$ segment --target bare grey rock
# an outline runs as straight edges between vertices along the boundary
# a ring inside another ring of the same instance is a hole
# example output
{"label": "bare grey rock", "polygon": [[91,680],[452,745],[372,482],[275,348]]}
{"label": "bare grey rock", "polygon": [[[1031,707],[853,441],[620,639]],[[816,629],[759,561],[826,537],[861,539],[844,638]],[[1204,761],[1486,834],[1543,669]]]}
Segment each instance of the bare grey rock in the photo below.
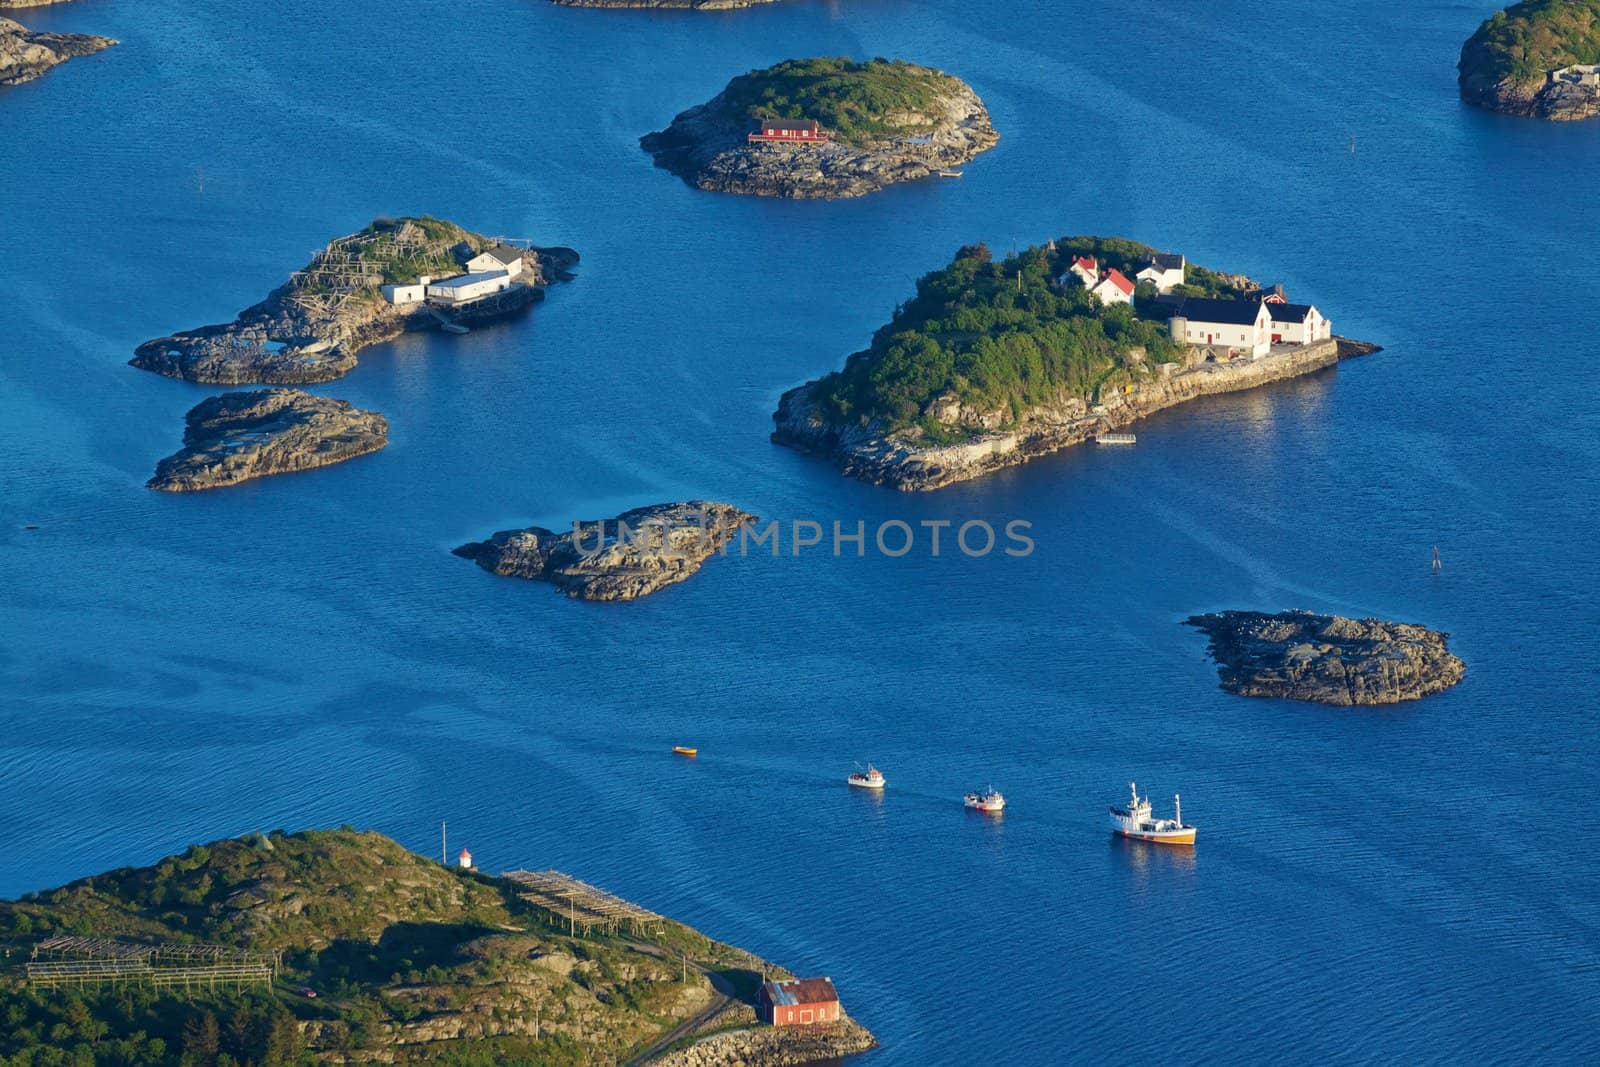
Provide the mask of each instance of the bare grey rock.
{"label": "bare grey rock", "polygon": [[34,32],[8,18],[0,18],[0,85],[14,85],[30,81],[71,58],[89,55],[119,43],[113,39],[100,36],[66,33]]}
{"label": "bare grey rock", "polygon": [[147,487],[172,492],[196,491],[231,485],[256,477],[307,470],[336,463],[378,450],[387,444],[387,422],[381,414],[357,409],[348,403],[289,389],[265,389],[224,394],[204,400],[187,414],[183,450],[161,461]]}
{"label": "bare grey rock", "polygon": [[651,1061],[653,1067],[796,1067],[826,1061],[832,1061],[869,1050],[878,1044],[872,1034],[846,1016],[839,1023],[819,1026],[758,1027],[715,1035]]}
{"label": "bare grey rock", "polygon": [[1242,696],[1276,697],[1344,706],[1392,704],[1438,693],[1461,681],[1466,668],[1461,660],[1447,651],[1447,635],[1418,625],[1293,611],[1271,614],[1239,610],[1190,617],[1185,622],[1209,634],[1211,655],[1218,664],[1221,688]]}
{"label": "bare grey rock", "polygon": [[689,578],[744,525],[754,522],[756,517],[727,504],[708,501],[693,501],[640,507],[610,519],[574,522],[573,529],[560,534],[538,526],[497,532],[485,541],[468,543],[453,550],[454,554],[477,562],[482,568],[498,575],[551,582],[572,598],[599,601],[630,601]]}

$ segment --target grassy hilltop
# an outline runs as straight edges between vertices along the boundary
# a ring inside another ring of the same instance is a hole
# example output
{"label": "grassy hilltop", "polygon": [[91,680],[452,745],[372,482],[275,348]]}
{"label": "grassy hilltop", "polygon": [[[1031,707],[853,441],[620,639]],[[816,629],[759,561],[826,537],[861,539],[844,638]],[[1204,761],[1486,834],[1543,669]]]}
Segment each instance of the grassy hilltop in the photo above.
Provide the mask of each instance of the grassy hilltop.
{"label": "grassy hilltop", "polygon": [[1464,86],[1489,87],[1508,80],[1521,85],[1541,84],[1546,72],[1571,65],[1600,63],[1600,0],[1526,0],[1496,14],[1484,22],[1464,46],[1459,65],[1460,79]]}
{"label": "grassy hilltop", "polygon": [[958,80],[942,72],[896,60],[876,59],[860,62],[841,57],[790,60],[734,78],[721,96],[721,111],[731,122],[753,123],[762,118],[815,119],[840,142],[858,147],[898,137],[914,136],[931,131],[942,110],[941,101],[964,88]]}
{"label": "grassy hilltop", "polygon": [[[1001,427],[1020,421],[1026,409],[1070,396],[1094,400],[1103,389],[1129,384],[1150,373],[1149,364],[1178,361],[1182,347],[1170,339],[1166,321],[1169,309],[1154,303],[1154,289],[1141,285],[1134,307],[1103,307],[1077,284],[1053,285],[1077,256],[1092,256],[1132,278],[1155,250],[1123,239],[1079,237],[1056,240],[1054,250],[1035,246],[1003,261],[994,261],[984,245],[963,247],[949,266],[920,278],[915,293],[874,336],[869,349],[851,356],[844,368],[821,379],[813,393],[826,419],[839,424],[876,422],[888,431],[914,430],[933,443],[962,438],[978,427],[954,428],[927,413],[931,402],[949,396],[977,412],[1003,411]],[[1190,263],[1184,295],[1230,297],[1241,295],[1230,280]]]}
{"label": "grassy hilltop", "polygon": [[[0,1063],[10,1067],[76,1064],[181,1064],[187,1067],[236,1067],[376,1060],[465,1065],[517,1063],[573,1065],[626,1059],[714,1000],[698,964],[747,990],[756,979],[746,955],[669,921],[646,935],[576,937],[516,898],[501,879],[443,867],[378,834],[345,830],[256,836],[199,846],[147,868],[116,870],[0,906]],[[271,987],[167,993],[136,983],[82,989],[36,989],[25,984],[21,965],[43,937],[66,933],[147,942],[199,942],[282,954],[282,971]],[[689,958],[688,981],[681,981],[681,955]]]}

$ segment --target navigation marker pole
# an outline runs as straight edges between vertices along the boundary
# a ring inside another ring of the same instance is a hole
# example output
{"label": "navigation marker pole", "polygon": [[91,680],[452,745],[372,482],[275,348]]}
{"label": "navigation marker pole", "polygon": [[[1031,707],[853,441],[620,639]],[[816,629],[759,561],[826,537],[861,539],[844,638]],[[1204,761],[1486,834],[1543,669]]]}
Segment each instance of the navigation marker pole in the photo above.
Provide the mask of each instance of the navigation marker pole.
{"label": "navigation marker pole", "polygon": [[441,822],[441,864],[448,867],[448,852],[446,842],[446,823],[443,819]]}

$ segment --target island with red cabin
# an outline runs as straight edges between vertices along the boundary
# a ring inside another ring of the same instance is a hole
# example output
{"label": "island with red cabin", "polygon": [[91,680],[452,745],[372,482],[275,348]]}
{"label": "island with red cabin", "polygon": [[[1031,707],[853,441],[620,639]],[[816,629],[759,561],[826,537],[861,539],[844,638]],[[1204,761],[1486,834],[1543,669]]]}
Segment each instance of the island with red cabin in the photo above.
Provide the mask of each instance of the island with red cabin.
{"label": "island with red cabin", "polygon": [[678,114],[667,128],[644,136],[640,144],[664,168],[707,191],[794,198],[845,198],[863,195],[896,183],[938,176],[960,176],[959,167],[999,141],[983,102],[971,88],[953,76],[925,67],[880,58],[860,63],[846,58],[816,58],[787,61],[736,77],[715,99]]}

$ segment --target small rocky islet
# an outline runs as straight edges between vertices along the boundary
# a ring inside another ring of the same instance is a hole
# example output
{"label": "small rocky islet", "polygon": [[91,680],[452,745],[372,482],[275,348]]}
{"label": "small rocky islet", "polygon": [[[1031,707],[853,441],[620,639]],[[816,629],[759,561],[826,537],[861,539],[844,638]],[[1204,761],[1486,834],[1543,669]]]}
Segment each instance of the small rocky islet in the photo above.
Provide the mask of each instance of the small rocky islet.
{"label": "small rocky islet", "polygon": [[726,503],[698,500],[647,506],[631,510],[610,519],[574,522],[572,530],[559,533],[537,526],[497,532],[484,541],[467,543],[453,550],[453,554],[471,560],[495,575],[550,582],[571,598],[593,601],[631,601],[691,577],[709,557],[722,549],[742,527],[756,521],[756,517]]}
{"label": "small rocky islet", "polygon": [[1463,47],[1458,65],[1460,95],[1465,102],[1499,112],[1554,121],[1574,121],[1600,116],[1600,0],[1527,0],[1500,11],[1484,22]]}
{"label": "small rocky islet", "polygon": [[719,11],[736,10],[774,2],[776,0],[551,0],[559,6],[607,9],[629,9]]}
{"label": "small rocky islet", "polygon": [[[544,297],[543,289],[553,281],[567,280],[579,256],[573,249],[509,246],[441,219],[424,216],[376,220],[363,230],[333,240],[262,302],[245,310],[231,323],[202,327],[140,344],[129,364],[169,377],[209,384],[308,384],[336,379],[354,368],[359,350],[411,330],[458,329],[518,313]],[[457,302],[444,290],[464,279],[480,291],[462,289],[471,298]]]}
{"label": "small rocky islet", "polygon": [[[113,38],[85,34],[33,31],[11,19],[0,16],[0,86],[17,85],[36,79],[69,59],[90,55],[117,44]],[[39,5],[21,5],[0,3],[0,10],[11,7]]]}
{"label": "small rocky islet", "polygon": [[182,450],[161,461],[147,487],[168,492],[189,492],[233,485],[257,477],[308,470],[337,463],[382,449],[387,443],[388,424],[381,414],[357,408],[348,403],[291,389],[277,388],[227,393],[204,400],[188,412]]}
{"label": "small rocky islet", "polygon": [[1315,305],[1291,303],[1283,288],[1189,263],[1184,256],[1121,238],[1062,237],[996,261],[983,244],[963,247],[949,266],[920,278],[915,293],[842,369],[784,393],[774,414],[773,442],[832,460],[845,475],[907,491],[927,491],[984,475],[1096,437],[1198,396],[1243,390],[1325,369],[1347,357],[1379,351],[1379,346],[1335,336],[1330,322]]}
{"label": "small rocky islet", "polygon": [[1185,622],[1209,635],[1209,653],[1218,665],[1221,688],[1241,696],[1282,698],[1341,706],[1395,704],[1439,693],[1462,680],[1466,665],[1447,649],[1448,635],[1414,624],[1351,618],[1295,610],[1272,614],[1249,611],[1227,611],[1190,617]]}
{"label": "small rocky islet", "polygon": [[833,199],[861,196],[895,183],[925,179],[964,163],[996,144],[999,139],[984,105],[972,89],[950,74],[900,61],[820,58],[790,60],[736,77],[714,99],[678,114],[667,128],[641,137],[641,145],[659,165],[702,190],[772,197]]}

